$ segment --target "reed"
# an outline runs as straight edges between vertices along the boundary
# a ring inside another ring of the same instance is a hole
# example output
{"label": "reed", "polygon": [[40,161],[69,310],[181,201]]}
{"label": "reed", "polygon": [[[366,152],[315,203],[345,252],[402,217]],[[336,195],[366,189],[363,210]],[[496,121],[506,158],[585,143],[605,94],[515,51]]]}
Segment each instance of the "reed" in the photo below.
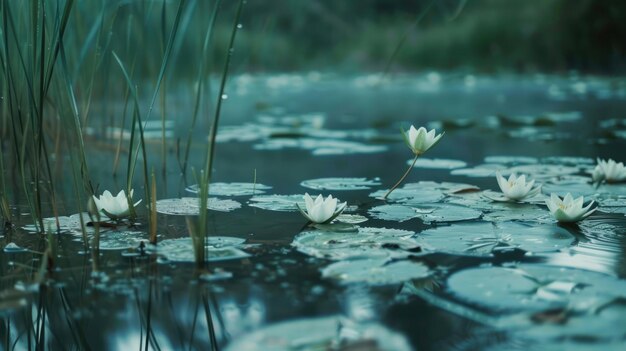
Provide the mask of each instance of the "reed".
{"label": "reed", "polygon": [[206,252],[208,204],[209,188],[211,180],[212,167],[215,154],[217,129],[219,125],[222,104],[224,100],[225,89],[230,67],[231,60],[234,50],[234,45],[237,33],[240,26],[240,20],[243,7],[245,0],[240,0],[236,12],[222,71],[221,76],[216,105],[209,134],[209,140],[204,169],[201,173],[199,198],[200,196],[199,216],[198,223],[195,231],[191,231],[191,235],[196,236],[195,243],[201,242],[203,245],[201,257],[196,256],[196,262],[200,265],[204,265],[208,255]]}

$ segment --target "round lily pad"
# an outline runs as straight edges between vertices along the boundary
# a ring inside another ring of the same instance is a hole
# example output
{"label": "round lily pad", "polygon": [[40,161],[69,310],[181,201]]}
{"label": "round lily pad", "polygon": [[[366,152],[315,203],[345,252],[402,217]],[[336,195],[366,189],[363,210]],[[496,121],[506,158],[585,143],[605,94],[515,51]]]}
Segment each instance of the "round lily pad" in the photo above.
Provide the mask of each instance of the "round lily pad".
{"label": "round lily pad", "polygon": [[370,285],[382,285],[397,284],[414,279],[427,278],[430,274],[429,268],[421,263],[407,260],[397,261],[390,261],[386,259],[362,259],[341,261],[331,264],[322,270],[323,277],[337,280],[341,283],[345,284],[352,283],[366,283]]}
{"label": "round lily pad", "polygon": [[357,190],[362,190],[369,189],[373,186],[381,185],[379,178],[370,179],[364,178],[320,178],[316,179],[306,180],[301,182],[301,186],[316,190],[334,190],[338,191]]}
{"label": "round lily pad", "polygon": [[[212,236],[207,238],[205,246],[208,254],[207,261],[219,261],[245,258],[251,256],[239,248],[246,240],[234,237],[228,237]],[[189,236],[182,238],[161,240],[156,246],[151,246],[150,250],[165,258],[167,261],[178,262],[194,262],[195,260],[192,240]]]}
{"label": "round lily pad", "polygon": [[295,237],[292,245],[299,251],[305,254],[316,257],[337,260],[357,257],[361,258],[382,257],[403,257],[411,254],[410,249],[420,248],[413,236],[414,232],[404,230],[383,228],[373,228],[366,227],[358,228],[358,232],[337,232],[321,230],[313,230],[302,232]]}
{"label": "round lily pad", "polygon": [[[58,222],[59,226],[58,230],[62,233],[76,232],[77,231],[81,232],[81,216],[85,227],[86,232],[92,232],[94,228],[86,225],[92,221],[87,213],[80,213],[69,216],[58,216]],[[57,233],[57,217],[52,217],[48,218],[43,218],[43,225],[46,232]],[[30,225],[26,225],[22,227],[25,231],[30,232],[37,232],[37,226],[32,224]]]}
{"label": "round lily pad", "polygon": [[408,351],[412,349],[405,338],[381,325],[372,323],[355,323],[338,316],[317,318],[289,320],[267,326],[248,334],[232,339],[231,343],[226,347],[226,351],[238,351],[242,350],[251,351],[307,351],[336,349],[341,344],[341,349],[348,350],[404,351]]}
{"label": "round lily pad", "polygon": [[[145,232],[137,231],[122,231],[112,230],[105,233],[101,233],[99,241],[99,246],[100,250],[121,250],[135,248],[139,247],[142,241],[147,241],[147,236]],[[82,237],[77,237],[75,241],[82,241]]]}
{"label": "round lily pad", "polygon": [[[211,183],[209,187],[209,195],[216,196],[249,196],[259,194],[264,194],[266,190],[270,189],[273,187],[257,183],[251,183],[235,182],[233,183]],[[199,190],[199,186],[196,184],[186,188],[187,191],[191,193],[198,194]]]}
{"label": "round lily pad", "polygon": [[441,222],[453,222],[471,220],[480,218],[483,213],[481,211],[468,207],[451,204],[438,204],[425,207],[415,208],[416,216],[426,223]]}
{"label": "round lily pad", "polygon": [[6,244],[3,250],[6,253],[17,253],[25,252],[29,251],[25,249],[12,242],[7,244]]}
{"label": "round lily pad", "polygon": [[[156,201],[156,209],[158,213],[172,215],[194,216],[199,215],[200,209],[199,198],[187,197],[182,198],[164,199]],[[241,207],[240,203],[234,200],[226,199],[209,198],[207,204],[207,209],[223,212],[229,212]]]}
{"label": "round lily pad", "polygon": [[298,211],[296,204],[297,204],[302,208],[306,208],[304,200],[303,195],[264,195],[262,196],[256,196],[251,198],[249,204],[251,207],[255,207],[267,210],[276,211]]}
{"label": "round lily pad", "polygon": [[[448,159],[435,159],[423,158],[419,158],[416,162],[414,167],[418,168],[439,169],[453,169],[466,167],[466,162],[458,160]],[[412,165],[413,159],[407,160],[407,165]]]}
{"label": "round lily pad", "polygon": [[479,223],[469,223],[455,224],[429,229],[420,233],[417,240],[425,250],[477,256],[489,255],[495,250],[518,248],[531,252],[546,252],[555,251],[572,245],[577,240],[566,229],[554,224],[539,225],[535,223],[529,224],[518,222],[486,223],[481,222]]}
{"label": "round lily pad", "polygon": [[370,209],[368,212],[369,215],[376,219],[391,221],[403,222],[409,220],[418,216],[416,209],[411,207],[399,204],[387,204],[385,205],[377,206]]}
{"label": "round lily pad", "polygon": [[538,159],[534,157],[524,156],[487,156],[484,161],[487,163],[505,164],[509,165],[520,164],[534,164],[538,163]]}
{"label": "round lily pad", "polygon": [[[524,331],[524,333],[538,337],[549,335],[560,335],[573,332],[595,336],[599,334],[615,336],[616,332],[607,322],[626,321],[626,305],[622,302],[626,295],[626,282],[609,275],[585,270],[555,266],[530,264],[521,264],[515,267],[483,267],[462,270],[450,276],[447,282],[448,290],[459,299],[499,313],[522,312],[533,313],[532,318],[548,318],[545,313],[562,310],[567,321],[566,325],[555,325],[551,333],[546,333],[550,325],[545,323],[535,330]],[[622,329],[616,333],[623,336],[626,332]],[[599,330],[598,325],[610,331]],[[543,316],[535,313],[543,310]]]}
{"label": "round lily pad", "polygon": [[267,139],[260,143],[255,145],[253,149],[260,150],[280,150],[288,148],[297,148],[311,151],[313,155],[321,156],[334,155],[367,154],[378,153],[386,151],[388,147],[384,145],[371,145],[354,141],[331,139],[305,138],[278,138],[274,139]]}
{"label": "round lily pad", "polygon": [[336,221],[349,224],[357,224],[362,223],[368,221],[367,217],[355,214],[347,214],[341,213],[336,219]]}
{"label": "round lily pad", "polygon": [[[442,191],[435,189],[426,185],[422,185],[418,183],[409,183],[400,188],[395,189],[387,198],[388,201],[405,202],[409,201],[413,203],[435,203],[441,200],[445,197]],[[389,190],[379,190],[369,195],[370,197],[377,198],[382,198]]]}

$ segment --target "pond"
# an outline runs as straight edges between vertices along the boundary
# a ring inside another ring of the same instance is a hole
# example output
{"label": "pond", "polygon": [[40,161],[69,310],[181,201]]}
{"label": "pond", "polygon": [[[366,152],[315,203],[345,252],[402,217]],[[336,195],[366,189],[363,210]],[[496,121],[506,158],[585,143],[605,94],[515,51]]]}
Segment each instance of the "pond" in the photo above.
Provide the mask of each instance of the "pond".
{"label": "pond", "polygon": [[[591,184],[596,158],[626,161],[626,81],[579,75],[479,76],[431,72],[419,75],[369,75],[349,76],[315,72],[298,74],[232,76],[229,82],[218,134],[209,205],[208,269],[197,269],[185,217],[198,215],[198,188],[191,173],[181,176],[180,145],[186,139],[193,107],[192,95],[184,85],[171,95],[168,122],[151,121],[146,126],[147,156],[157,175],[158,245],[149,245],[145,203],[137,205],[137,223],[101,226],[99,256],[85,252],[78,208],[69,178],[62,175],[66,160],[58,158],[60,189],[56,206],[47,205],[45,215],[55,227],[54,208],[59,216],[60,230],[54,235],[58,256],[45,256],[48,237],[34,232],[27,206],[12,208],[18,219],[0,235],[0,333],[3,350],[21,350],[43,345],[45,349],[177,349],[274,350],[582,350],[587,349],[624,350],[626,342],[626,254],[626,184]],[[126,132],[103,125],[86,131],[86,154],[98,192],[125,189],[125,176],[113,175],[117,140]],[[403,184],[385,200],[380,199],[412,162],[413,155],[399,133],[413,125],[446,132],[438,144],[421,156]],[[595,203],[596,211],[578,224],[558,224],[544,204],[545,196],[569,193]],[[297,210],[305,194],[332,196],[348,205],[332,224],[311,226]],[[542,185],[542,193],[530,201],[503,201],[495,173],[526,175]],[[200,121],[195,129],[189,164],[200,170],[205,155],[208,121]],[[125,106],[94,101],[92,115],[116,113]],[[135,200],[142,199],[143,184],[135,182]],[[166,135],[166,159],[162,157],[161,135]],[[95,235],[93,226],[84,235]]]}

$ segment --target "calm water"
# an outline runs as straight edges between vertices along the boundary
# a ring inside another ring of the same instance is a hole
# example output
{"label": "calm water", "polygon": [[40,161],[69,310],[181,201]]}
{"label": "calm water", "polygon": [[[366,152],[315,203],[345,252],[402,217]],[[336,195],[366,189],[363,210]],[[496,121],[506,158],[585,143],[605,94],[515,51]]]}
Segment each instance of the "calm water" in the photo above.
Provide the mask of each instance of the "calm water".
{"label": "calm water", "polygon": [[[48,349],[138,349],[148,344],[150,349],[209,349],[213,336],[220,348],[269,350],[336,349],[355,350],[402,350],[621,349],[625,346],[626,296],[625,230],[626,186],[618,185],[592,186],[586,182],[597,157],[626,161],[626,81],[614,79],[570,76],[490,77],[430,74],[415,76],[339,76],[313,73],[300,75],[236,76],[230,81],[221,122],[213,176],[215,182],[259,183],[253,195],[215,197],[237,201],[241,207],[228,212],[210,211],[210,235],[246,239],[237,251],[209,264],[209,275],[189,263],[137,249],[147,238],[144,208],[135,227],[102,233],[104,249],[97,262],[83,252],[81,236],[67,232],[57,235],[60,254],[42,286],[33,285],[46,239],[23,229],[30,219],[23,213],[13,229],[2,232],[2,246],[13,243],[26,250],[0,251],[0,333],[3,349],[34,349],[38,343]],[[337,227],[328,229],[346,238],[346,248],[330,259],[306,245],[294,248],[303,231],[312,231],[291,202],[285,212],[256,207],[260,196],[305,194],[331,194],[349,203],[348,213],[368,219],[356,227],[403,230],[407,232],[374,234],[362,247],[376,247],[355,257],[351,236],[363,235],[354,226],[347,235]],[[498,192],[494,169],[523,171],[544,184],[544,194],[571,192],[599,202],[599,210],[578,227],[557,227],[542,204],[509,205],[489,202],[469,185]],[[169,98],[166,167],[162,173],[160,127],[151,128],[158,136],[149,141],[149,162],[156,168],[159,200],[196,196],[184,189],[194,183],[190,174],[181,177],[178,154],[186,139],[193,102],[189,87],[180,87],[180,93]],[[102,102],[94,107],[94,118],[86,135],[92,178],[100,190],[122,190],[125,180],[125,152],[116,178],[112,173],[116,141],[107,130],[107,117],[121,112],[122,106]],[[438,189],[434,184],[414,185],[409,202],[393,198],[386,204],[369,194],[389,188],[406,169],[411,153],[401,140],[399,130],[414,123],[447,131],[440,143],[423,157],[440,161],[423,163],[408,176],[406,183],[425,181],[463,183]],[[326,178],[366,178],[375,184],[359,190],[317,190],[300,186],[301,181]],[[188,237],[184,216],[159,214],[159,241]],[[190,165],[201,169],[206,145],[207,117],[194,129]],[[69,216],[78,211],[69,180],[61,193],[60,215]],[[320,273],[334,263],[349,262],[340,273]],[[142,198],[143,186],[137,181],[134,198]],[[63,158],[59,158],[59,180],[63,181]],[[281,336],[291,340],[290,348],[282,344]],[[261,195],[261,184],[271,187]],[[362,266],[349,264],[371,259]]]}

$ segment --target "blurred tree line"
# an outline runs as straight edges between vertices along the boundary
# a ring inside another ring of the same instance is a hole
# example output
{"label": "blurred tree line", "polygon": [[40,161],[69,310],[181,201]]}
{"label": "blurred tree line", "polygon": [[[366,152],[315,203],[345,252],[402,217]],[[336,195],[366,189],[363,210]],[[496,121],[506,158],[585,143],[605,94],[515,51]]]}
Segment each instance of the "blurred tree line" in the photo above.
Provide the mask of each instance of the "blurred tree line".
{"label": "blurred tree line", "polygon": [[568,0],[465,0],[405,1],[371,0],[349,1],[323,0],[249,0],[245,10],[244,29],[238,43],[249,69],[270,70],[313,69],[384,69],[396,49],[400,47],[392,63],[395,70],[450,69],[464,69],[482,71],[512,70],[517,71],[556,71],[575,70],[604,73],[621,72],[626,68],[626,1]]}

